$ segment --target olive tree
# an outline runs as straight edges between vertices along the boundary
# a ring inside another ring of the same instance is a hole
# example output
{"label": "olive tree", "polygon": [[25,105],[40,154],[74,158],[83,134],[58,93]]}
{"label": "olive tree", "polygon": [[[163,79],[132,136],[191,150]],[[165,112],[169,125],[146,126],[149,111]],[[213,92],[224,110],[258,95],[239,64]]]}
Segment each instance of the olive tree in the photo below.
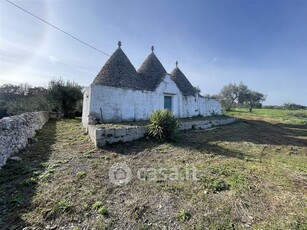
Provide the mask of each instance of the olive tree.
{"label": "olive tree", "polygon": [[56,79],[58,80],[51,80],[48,85],[48,95],[50,102],[54,104],[55,106],[54,110],[58,111],[63,113],[64,117],[73,117],[74,115],[77,111],[77,106],[83,96],[82,91],[82,87],[75,82],[68,81],[66,82],[61,79]]}
{"label": "olive tree", "polygon": [[231,83],[225,86],[224,86],[220,92],[219,96],[223,109],[224,107],[226,111],[230,111],[233,106],[238,102],[240,95],[245,94],[248,90],[247,86],[242,83],[238,84],[240,85],[232,84]]}
{"label": "olive tree", "polygon": [[245,85],[242,83],[238,84],[240,85],[233,84],[229,84],[223,87],[219,95],[220,101],[222,105],[222,106],[226,111],[230,111],[233,106],[238,105],[246,106],[248,107],[250,112],[252,112],[252,109],[257,106],[261,105],[261,102],[265,100],[265,96],[261,93],[250,89]]}
{"label": "olive tree", "polygon": [[256,91],[251,90],[247,90],[247,91],[240,95],[239,100],[238,100],[240,104],[244,104],[248,106],[249,110],[249,112],[252,112],[252,109],[257,106],[261,104],[261,102],[265,100],[265,96],[261,93]]}

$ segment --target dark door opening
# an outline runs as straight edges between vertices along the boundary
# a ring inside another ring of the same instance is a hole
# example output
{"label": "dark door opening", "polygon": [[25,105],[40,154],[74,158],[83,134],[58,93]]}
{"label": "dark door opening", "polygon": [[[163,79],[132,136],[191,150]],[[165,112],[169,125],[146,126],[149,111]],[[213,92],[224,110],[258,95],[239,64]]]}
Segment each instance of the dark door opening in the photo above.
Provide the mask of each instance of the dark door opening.
{"label": "dark door opening", "polygon": [[168,109],[168,110],[172,111],[172,97],[170,96],[164,96],[164,109]]}

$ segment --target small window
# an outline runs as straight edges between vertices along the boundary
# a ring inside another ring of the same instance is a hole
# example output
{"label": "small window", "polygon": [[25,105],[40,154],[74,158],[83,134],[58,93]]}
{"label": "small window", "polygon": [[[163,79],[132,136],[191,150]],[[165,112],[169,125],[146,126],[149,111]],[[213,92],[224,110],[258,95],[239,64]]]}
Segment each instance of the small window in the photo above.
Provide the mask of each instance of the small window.
{"label": "small window", "polygon": [[171,111],[172,109],[172,97],[170,96],[164,96],[164,109],[167,109]]}

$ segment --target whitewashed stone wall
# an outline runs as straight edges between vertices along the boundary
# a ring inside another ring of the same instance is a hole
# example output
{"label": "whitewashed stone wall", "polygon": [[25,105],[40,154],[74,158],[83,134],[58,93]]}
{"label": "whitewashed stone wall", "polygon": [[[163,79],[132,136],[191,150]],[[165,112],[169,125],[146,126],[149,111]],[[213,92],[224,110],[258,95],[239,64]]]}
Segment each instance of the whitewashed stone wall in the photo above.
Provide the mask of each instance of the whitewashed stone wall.
{"label": "whitewashed stone wall", "polygon": [[180,123],[179,128],[179,130],[199,129],[208,129],[217,126],[225,125],[236,122],[238,120],[235,118],[226,118],[228,119],[223,119],[207,120],[191,121],[187,121]]}
{"label": "whitewashed stone wall", "polygon": [[[111,144],[119,142],[130,142],[144,137],[147,131],[146,126],[125,126],[106,128],[99,128],[99,126],[89,125],[88,128],[88,133],[96,148],[101,148],[107,144]],[[238,120],[235,118],[221,118],[223,119],[205,120],[199,120],[187,121],[181,122],[179,126],[179,130],[198,129],[208,129],[216,126],[225,125],[236,122]]]}
{"label": "whitewashed stone wall", "polygon": [[214,99],[206,99],[202,97],[200,97],[199,100],[199,107],[200,115],[204,116],[221,115],[221,105],[219,101]]}
{"label": "whitewashed stone wall", "polygon": [[0,120],[0,168],[4,165],[9,157],[13,154],[18,152],[24,148],[28,144],[28,139],[33,137],[35,135],[35,131],[42,128],[42,127],[49,119],[49,112],[32,112],[30,113],[25,113],[18,116],[6,117]]}
{"label": "whitewashed stone wall", "polygon": [[200,115],[206,116],[211,115],[213,111],[216,114],[221,114],[219,102],[215,100],[205,100],[204,98],[196,96],[183,96],[181,92],[178,88],[175,82],[171,79],[170,75],[167,74],[155,91],[150,91],[126,89],[97,85],[91,85],[85,89],[84,94],[83,116],[82,118],[83,126],[87,128],[88,122],[88,116],[89,114],[93,115],[104,122],[116,122],[127,121],[146,120],[153,111],[164,108],[164,96],[167,95],[172,96],[172,111],[175,116],[185,118]]}
{"label": "whitewashed stone wall", "polygon": [[97,127],[93,125],[89,125],[88,128],[88,133],[91,139],[94,143],[97,148],[105,146],[107,144],[111,144],[119,142],[130,142],[141,138],[145,136],[146,130],[147,132],[146,126],[123,126],[115,128],[97,128]]}

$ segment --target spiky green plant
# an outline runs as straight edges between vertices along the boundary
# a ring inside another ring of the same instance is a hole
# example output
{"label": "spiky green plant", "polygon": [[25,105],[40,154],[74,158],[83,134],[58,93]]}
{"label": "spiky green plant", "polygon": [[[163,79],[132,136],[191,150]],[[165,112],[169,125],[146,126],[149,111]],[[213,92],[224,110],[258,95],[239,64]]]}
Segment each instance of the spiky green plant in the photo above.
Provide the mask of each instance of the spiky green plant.
{"label": "spiky green plant", "polygon": [[177,118],[173,115],[171,111],[164,109],[160,110],[157,110],[152,113],[149,117],[150,124],[147,127],[147,131],[149,135],[160,141],[169,141],[173,140],[175,134],[178,128],[179,122]]}

